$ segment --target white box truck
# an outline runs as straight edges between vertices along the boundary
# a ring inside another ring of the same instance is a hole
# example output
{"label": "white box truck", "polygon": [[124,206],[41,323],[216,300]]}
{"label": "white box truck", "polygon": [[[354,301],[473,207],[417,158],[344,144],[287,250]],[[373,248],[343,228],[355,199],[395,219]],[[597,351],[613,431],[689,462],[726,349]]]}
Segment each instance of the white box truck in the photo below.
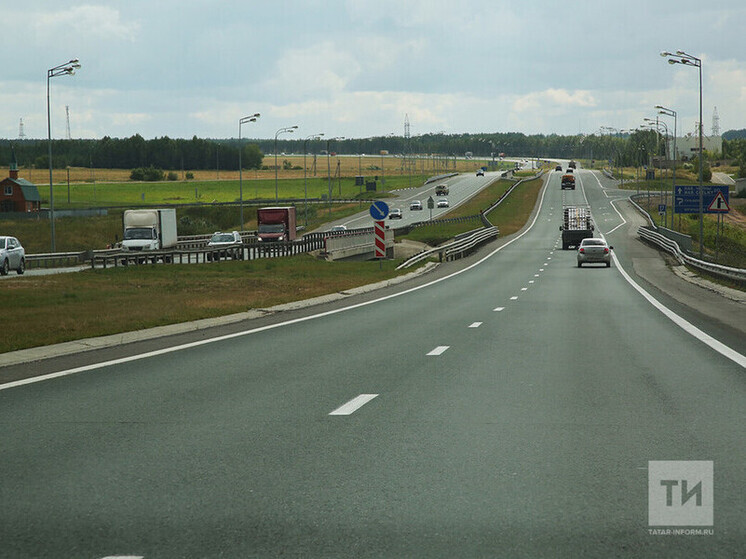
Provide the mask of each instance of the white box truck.
{"label": "white box truck", "polygon": [[122,249],[132,251],[150,251],[166,249],[176,247],[177,243],[177,226],[175,209],[140,209],[136,210],[126,210],[123,215],[123,234]]}

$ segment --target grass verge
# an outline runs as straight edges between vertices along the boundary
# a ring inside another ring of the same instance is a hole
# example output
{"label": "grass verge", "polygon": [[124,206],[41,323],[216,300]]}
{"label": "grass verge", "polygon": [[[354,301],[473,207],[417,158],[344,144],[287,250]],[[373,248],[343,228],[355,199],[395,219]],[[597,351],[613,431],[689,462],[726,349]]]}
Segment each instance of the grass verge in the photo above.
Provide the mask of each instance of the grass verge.
{"label": "grass verge", "polygon": [[79,339],[225,315],[328,294],[391,278],[407,272],[394,270],[399,261],[367,262],[327,262],[305,254],[291,257],[240,262],[223,262],[204,265],[165,265],[133,267],[46,276],[7,279],[2,282],[0,298],[5,314],[14,318],[12,328],[8,328],[0,341],[0,353],[9,351]]}

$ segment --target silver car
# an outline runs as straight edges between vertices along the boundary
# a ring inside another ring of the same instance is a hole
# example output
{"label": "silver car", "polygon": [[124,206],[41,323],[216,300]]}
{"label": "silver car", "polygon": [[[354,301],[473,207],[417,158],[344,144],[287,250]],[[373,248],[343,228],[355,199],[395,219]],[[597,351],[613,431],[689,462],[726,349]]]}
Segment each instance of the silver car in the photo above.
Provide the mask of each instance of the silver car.
{"label": "silver car", "polygon": [[215,232],[208,243],[208,247],[224,247],[242,244],[242,240],[240,234],[236,231],[231,232]]}
{"label": "silver car", "polygon": [[14,237],[4,236],[0,236],[0,275],[7,275],[12,268],[20,275],[25,272],[25,251],[19,241]]}
{"label": "silver car", "polygon": [[609,246],[605,240],[601,238],[586,238],[581,241],[577,254],[577,265],[580,269],[584,263],[604,263],[606,267],[610,267],[612,246]]}

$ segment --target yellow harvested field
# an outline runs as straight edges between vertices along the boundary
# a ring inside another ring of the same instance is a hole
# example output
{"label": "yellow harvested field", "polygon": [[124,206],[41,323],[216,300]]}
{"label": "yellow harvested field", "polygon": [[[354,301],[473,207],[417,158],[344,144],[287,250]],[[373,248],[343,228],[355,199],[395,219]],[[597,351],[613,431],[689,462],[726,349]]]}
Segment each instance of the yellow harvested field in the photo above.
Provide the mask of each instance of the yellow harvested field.
{"label": "yellow harvested field", "polygon": [[[337,175],[337,166],[342,177],[351,177],[360,174],[367,176],[381,174],[381,166],[384,165],[383,174],[392,176],[409,174],[409,164],[413,174],[438,174],[450,172],[470,172],[487,163],[485,159],[460,160],[427,157],[423,156],[405,164],[401,157],[389,156],[328,156],[317,155],[315,163],[316,167],[315,176],[326,177],[329,168],[333,177]],[[78,167],[70,167],[70,183],[115,182],[125,182],[130,180],[130,169],[94,169]],[[278,156],[277,160],[282,178],[303,178],[303,156]],[[195,181],[228,180],[239,180],[239,171],[225,170],[191,170]],[[258,170],[244,170],[243,180],[260,179],[271,179],[275,176],[273,155],[265,155],[263,163],[268,169]],[[36,184],[49,184],[48,169],[31,169],[21,168],[18,176]],[[67,169],[54,169],[53,180],[55,184],[67,182]],[[310,154],[306,159],[308,177],[314,176],[314,157]],[[288,161],[291,167],[300,167],[300,169],[286,170],[282,168],[284,161]],[[0,167],[0,177],[8,176],[8,167]],[[173,171],[177,173],[179,180],[183,179],[181,170],[164,169],[166,173]]]}

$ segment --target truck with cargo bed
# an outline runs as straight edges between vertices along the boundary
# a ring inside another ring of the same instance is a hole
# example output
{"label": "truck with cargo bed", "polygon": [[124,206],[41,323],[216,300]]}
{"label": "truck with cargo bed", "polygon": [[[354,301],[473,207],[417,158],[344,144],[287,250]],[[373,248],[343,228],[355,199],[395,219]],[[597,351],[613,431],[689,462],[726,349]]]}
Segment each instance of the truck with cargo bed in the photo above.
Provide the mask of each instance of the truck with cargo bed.
{"label": "truck with cargo bed", "polygon": [[436,196],[447,196],[449,193],[449,189],[447,185],[445,184],[441,184],[436,186],[435,193]]}
{"label": "truck with cargo bed", "polygon": [[257,217],[258,229],[257,233],[258,241],[265,242],[284,242],[296,240],[296,209],[293,205],[288,207],[269,207],[257,209]]}
{"label": "truck with cargo bed", "polygon": [[594,226],[590,211],[590,207],[586,206],[563,206],[563,222],[560,228],[562,235],[562,249],[565,250],[572,246],[579,246],[583,239],[593,237]]}
{"label": "truck with cargo bed", "polygon": [[178,242],[177,232],[176,209],[148,209],[126,210],[123,214],[123,234],[122,249],[130,251],[155,251],[176,247]]}

